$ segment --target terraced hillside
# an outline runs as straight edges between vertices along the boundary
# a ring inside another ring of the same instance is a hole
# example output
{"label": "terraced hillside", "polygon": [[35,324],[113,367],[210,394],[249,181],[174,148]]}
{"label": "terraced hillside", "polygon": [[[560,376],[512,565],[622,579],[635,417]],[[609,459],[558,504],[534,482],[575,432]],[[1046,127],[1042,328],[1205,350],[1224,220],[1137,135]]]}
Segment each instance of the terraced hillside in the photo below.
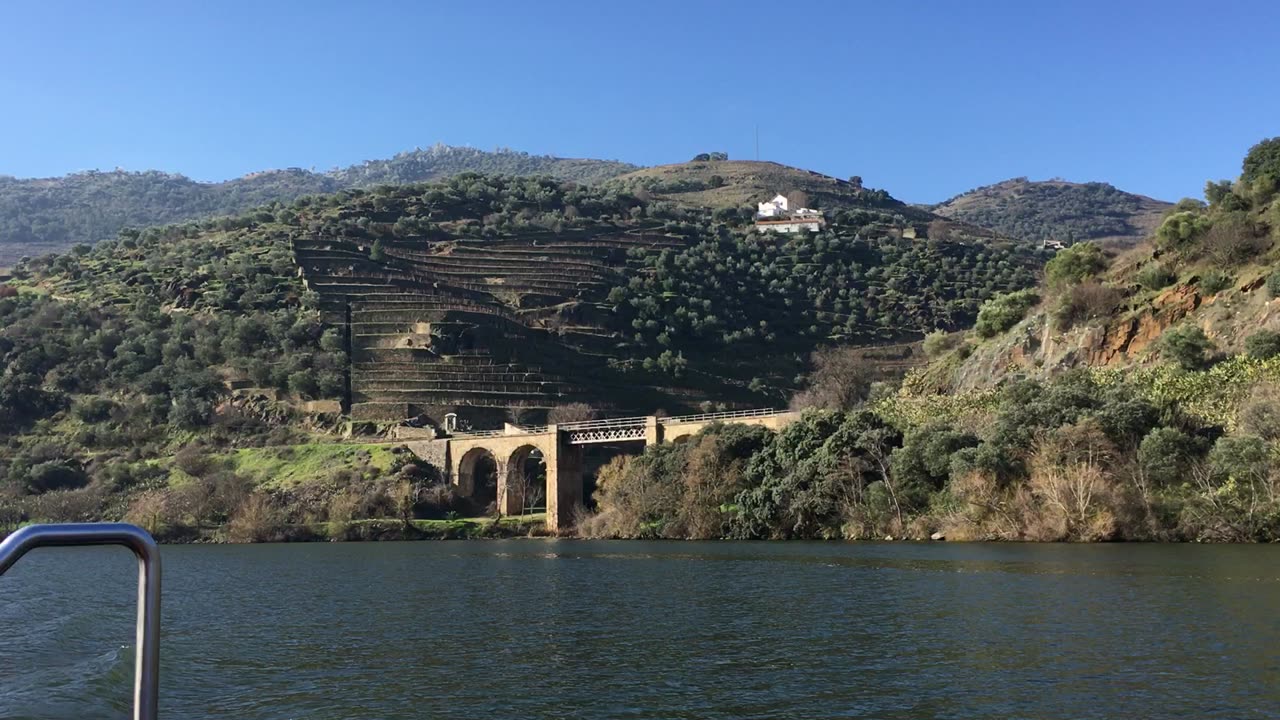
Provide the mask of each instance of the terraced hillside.
{"label": "terraced hillside", "polygon": [[294,235],[293,252],[308,287],[319,294],[326,320],[346,327],[349,335],[351,413],[363,419],[400,419],[425,415],[438,422],[447,412],[458,412],[465,422],[493,425],[512,408],[539,410],[579,401],[620,409],[679,407],[710,398],[705,392],[677,390],[660,377],[623,377],[617,368],[627,357],[610,325],[610,310],[602,303],[611,289],[624,283],[632,258],[685,246],[686,236],[655,218],[641,218],[643,204],[633,197],[608,194],[552,181],[467,176],[443,185],[388,188],[373,194],[354,193],[333,208],[310,208],[309,231]]}
{"label": "terraced hillside", "polygon": [[986,242],[943,240],[912,239],[916,226],[893,214],[863,209],[833,212],[830,232],[814,237],[759,234],[738,214],[718,214],[610,187],[592,188],[542,179],[465,175],[439,185],[384,187],[373,192],[353,191],[298,209],[291,246],[307,286],[319,294],[327,321],[346,328],[349,340],[351,413],[358,418],[391,420],[425,415],[437,423],[449,412],[492,426],[510,408],[542,410],[576,401],[620,411],[691,408],[707,403],[777,404],[801,374],[815,343],[892,343],[917,339],[929,330],[962,326],[989,293],[1032,284],[1035,259]]}
{"label": "terraced hillside", "polygon": [[297,238],[292,245],[309,288],[319,293],[328,319],[348,325],[350,336],[352,415],[367,419],[398,419],[422,415],[438,418],[454,410],[481,420],[475,408],[548,408],[573,402],[615,402],[627,396],[626,385],[607,368],[618,356],[601,310],[593,303],[620,281],[628,252],[680,247],[683,239],[660,232],[606,226],[559,233],[535,232],[517,239],[488,240],[462,237],[431,242],[414,236],[383,243],[375,254],[372,245],[351,239]]}

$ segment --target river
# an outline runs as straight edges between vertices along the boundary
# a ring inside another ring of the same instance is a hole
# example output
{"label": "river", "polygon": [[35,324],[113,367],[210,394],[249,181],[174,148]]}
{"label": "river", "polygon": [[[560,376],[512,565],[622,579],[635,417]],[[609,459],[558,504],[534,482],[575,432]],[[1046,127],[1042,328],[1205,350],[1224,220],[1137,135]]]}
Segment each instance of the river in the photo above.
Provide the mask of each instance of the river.
{"label": "river", "polygon": [[[936,544],[684,543],[512,540],[504,541],[165,547],[161,716],[167,718],[355,719],[446,718],[911,718],[1280,718],[1280,546]],[[126,718],[130,709],[134,560],[122,549],[38,549],[0,579],[0,718]]]}

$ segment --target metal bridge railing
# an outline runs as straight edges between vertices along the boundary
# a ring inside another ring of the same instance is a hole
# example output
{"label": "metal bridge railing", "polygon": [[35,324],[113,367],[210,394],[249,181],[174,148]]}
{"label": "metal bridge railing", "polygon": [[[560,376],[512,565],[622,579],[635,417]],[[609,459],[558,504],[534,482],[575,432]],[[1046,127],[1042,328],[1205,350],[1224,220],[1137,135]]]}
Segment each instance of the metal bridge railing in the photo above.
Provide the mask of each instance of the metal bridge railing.
{"label": "metal bridge railing", "polygon": [[[658,424],[669,424],[768,417],[787,413],[787,410],[767,409],[753,409],[671,417],[657,417]],[[564,423],[557,425],[558,430],[573,432],[627,430],[645,427],[650,416],[629,417]],[[504,429],[482,430],[457,430],[452,434],[462,437],[493,437],[514,434],[539,434],[547,432],[548,428],[544,426],[537,427],[521,427],[519,433],[512,433]]]}
{"label": "metal bridge railing", "polygon": [[575,422],[558,425],[558,429],[571,431],[584,430],[625,428],[644,427],[647,421],[647,416],[632,417],[601,420]]}
{"label": "metal bridge railing", "polygon": [[461,429],[453,431],[451,435],[461,439],[527,435],[544,434],[550,429],[546,426],[514,426],[512,430],[506,429],[465,430]]}
{"label": "metal bridge railing", "polygon": [[0,576],[29,551],[38,547],[67,546],[121,545],[130,549],[139,560],[134,697],[133,720],[156,720],[158,707],[161,577],[159,549],[152,536],[136,526],[119,523],[86,523],[76,524],[33,525],[18,529],[0,544]]}
{"label": "metal bridge railing", "polygon": [[692,422],[702,422],[720,420],[736,419],[773,416],[787,413],[787,410],[765,409],[755,409],[751,410],[729,411],[702,414],[661,418],[660,422],[666,424]]}

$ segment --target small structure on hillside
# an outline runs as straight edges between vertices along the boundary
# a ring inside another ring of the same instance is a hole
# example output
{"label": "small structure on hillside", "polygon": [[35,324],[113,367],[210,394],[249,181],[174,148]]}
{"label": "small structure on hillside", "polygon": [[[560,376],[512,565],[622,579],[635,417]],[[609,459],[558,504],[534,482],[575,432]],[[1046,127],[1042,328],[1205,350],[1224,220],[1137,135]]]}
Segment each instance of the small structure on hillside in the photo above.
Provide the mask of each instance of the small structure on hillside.
{"label": "small structure on hillside", "polygon": [[803,207],[791,207],[793,203],[786,195],[778,194],[771,200],[758,204],[755,222],[756,229],[787,233],[806,231],[807,232],[818,232],[826,223],[821,211]]}

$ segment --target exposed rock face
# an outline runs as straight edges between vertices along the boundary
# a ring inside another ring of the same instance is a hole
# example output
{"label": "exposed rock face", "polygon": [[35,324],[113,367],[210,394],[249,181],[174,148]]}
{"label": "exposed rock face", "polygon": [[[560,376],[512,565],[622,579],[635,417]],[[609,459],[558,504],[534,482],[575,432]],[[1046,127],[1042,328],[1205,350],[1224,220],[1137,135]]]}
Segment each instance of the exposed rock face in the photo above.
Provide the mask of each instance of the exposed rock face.
{"label": "exposed rock face", "polygon": [[1044,307],[1008,333],[983,345],[954,375],[953,383],[957,390],[991,386],[1012,372],[1036,375],[1081,366],[1114,366],[1137,362],[1162,333],[1208,305],[1216,305],[1217,298],[1204,299],[1193,283],[1168,289],[1143,306],[1136,307],[1102,325],[1079,326],[1066,332],[1057,331]]}
{"label": "exposed rock face", "polygon": [[1095,342],[1084,343],[1086,364],[1097,366],[1113,365],[1133,359],[1152,344],[1165,330],[1179,322],[1200,307],[1202,300],[1196,287],[1188,285],[1182,285],[1163,292],[1152,301],[1151,306],[1132,316],[1115,321],[1104,330]]}

